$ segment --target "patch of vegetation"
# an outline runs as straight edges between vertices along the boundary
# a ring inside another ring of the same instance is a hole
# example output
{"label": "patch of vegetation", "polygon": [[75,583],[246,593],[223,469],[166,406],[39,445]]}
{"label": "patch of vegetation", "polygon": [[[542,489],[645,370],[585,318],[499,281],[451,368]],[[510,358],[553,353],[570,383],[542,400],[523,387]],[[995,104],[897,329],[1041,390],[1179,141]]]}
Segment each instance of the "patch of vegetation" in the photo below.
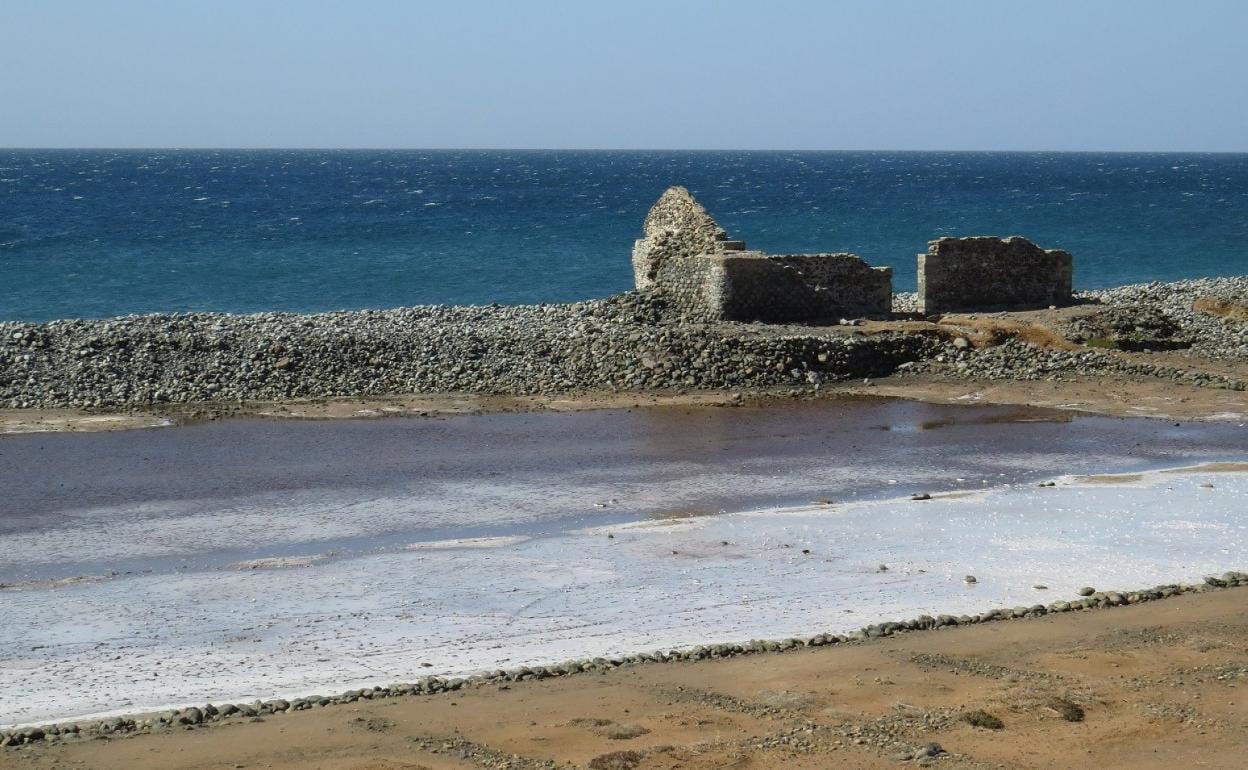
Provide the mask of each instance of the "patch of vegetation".
{"label": "patch of vegetation", "polygon": [[1103,349],[1119,349],[1120,347],[1116,341],[1103,337],[1091,337],[1086,339],[1084,344],[1088,347]]}
{"label": "patch of vegetation", "polygon": [[1200,297],[1194,303],[1193,308],[1197,311],[1235,322],[1248,322],[1248,304],[1212,297]]}
{"label": "patch of vegetation", "polygon": [[588,767],[592,770],[632,770],[639,766],[644,756],[641,752],[633,750],[624,750],[597,756],[590,760]]}
{"label": "patch of vegetation", "polygon": [[976,329],[979,333],[979,340],[973,343],[973,347],[989,347],[1001,345],[1013,339],[1041,348],[1072,349],[1073,347],[1067,339],[1053,330],[1040,325],[996,322],[977,323]]}
{"label": "patch of vegetation", "polygon": [[1070,722],[1079,722],[1083,721],[1085,717],[1085,710],[1077,704],[1065,698],[1053,698],[1045,705],[1064,719]]}
{"label": "patch of vegetation", "polygon": [[642,736],[647,734],[651,731],[643,726],[624,724],[618,724],[600,729],[597,732],[607,738],[613,740],[626,740]]}
{"label": "patch of vegetation", "polygon": [[965,712],[960,716],[961,720],[975,727],[980,727],[992,730],[999,730],[1004,728],[1004,723],[1001,719],[994,715],[981,709]]}
{"label": "patch of vegetation", "polygon": [[568,722],[568,725],[573,726],[604,727],[614,724],[613,720],[601,718],[577,718]]}
{"label": "patch of vegetation", "polygon": [[639,725],[617,723],[613,720],[598,718],[580,718],[569,721],[569,726],[577,726],[588,727],[597,735],[613,740],[626,740],[646,735],[651,731],[647,728]]}

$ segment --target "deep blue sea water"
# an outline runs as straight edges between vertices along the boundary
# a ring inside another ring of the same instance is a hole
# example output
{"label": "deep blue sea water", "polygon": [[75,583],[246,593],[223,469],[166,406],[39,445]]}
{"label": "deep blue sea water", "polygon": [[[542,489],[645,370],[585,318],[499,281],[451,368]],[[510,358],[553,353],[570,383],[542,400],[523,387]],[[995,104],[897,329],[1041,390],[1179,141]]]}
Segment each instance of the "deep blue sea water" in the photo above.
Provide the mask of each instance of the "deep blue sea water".
{"label": "deep blue sea water", "polygon": [[915,254],[942,235],[1015,234],[1074,253],[1076,286],[1090,288],[1151,280],[1248,273],[1248,154],[1069,154],[1033,153],[411,151],[0,151],[0,319],[95,317],[155,311],[311,311],[434,303],[556,303],[607,295],[631,287],[629,252],[649,206],[669,184],[685,184],[732,235],[768,252],[849,251],[894,269],[896,291],[915,287]]}

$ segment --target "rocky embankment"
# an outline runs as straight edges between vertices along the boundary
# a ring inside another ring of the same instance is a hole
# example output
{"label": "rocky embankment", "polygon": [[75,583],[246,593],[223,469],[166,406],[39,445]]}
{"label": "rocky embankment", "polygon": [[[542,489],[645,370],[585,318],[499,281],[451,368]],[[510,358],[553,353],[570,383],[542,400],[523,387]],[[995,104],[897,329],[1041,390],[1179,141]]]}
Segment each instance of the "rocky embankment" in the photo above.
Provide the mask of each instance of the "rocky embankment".
{"label": "rocky embankment", "polygon": [[530,394],[596,390],[763,387],[785,384],[811,386],[824,380],[884,375],[900,364],[932,356],[941,343],[932,335],[831,336],[744,324],[712,326],[667,321],[657,300],[630,293],[599,301],[539,306],[433,306],[307,315],[269,313],[250,315],[190,314],[133,316],[113,319],[0,324],[0,408],[82,407],[113,408],[179,403],[449,392],[500,394]]}
{"label": "rocky embankment", "polygon": [[[1080,295],[1090,311],[1054,327],[1056,334],[1074,343],[1055,347],[1012,336],[972,343],[949,328],[815,327],[687,323],[667,314],[660,297],[636,293],[567,305],[450,307],[434,306],[305,315],[278,313],[235,315],[196,313],[34,323],[0,322],[0,408],[137,408],[173,404],[371,396],[414,393],[547,394],[586,391],[638,391],[672,389],[813,388],[827,382],[892,374],[896,370],[927,371],[968,378],[1035,380],[1106,374],[1170,379],[1210,387],[1245,389],[1245,382],[1231,375],[1173,362],[1155,363],[1123,355],[1123,351],[1173,350],[1207,362],[1248,360],[1248,323],[1239,315],[1248,297],[1248,277],[1137,285]],[[912,296],[898,295],[897,312],[911,310]]]}
{"label": "rocky embankment", "polygon": [[[1248,276],[1140,284],[1077,294],[1081,312],[1049,325],[1057,345],[1004,334],[996,343],[971,345],[954,338],[953,350],[943,350],[930,359],[904,367],[918,371],[936,372],[971,379],[1006,380],[1060,380],[1078,376],[1119,376],[1132,379],[1154,378],[1206,387],[1246,390],[1248,383],[1238,376],[1210,370],[1210,364],[1248,362],[1248,316],[1241,317],[1238,312],[1248,307]],[[1160,362],[1149,361],[1147,355],[1124,356],[1123,352],[1147,354],[1173,350],[1181,355]],[[909,295],[901,295],[902,302],[913,301]]]}

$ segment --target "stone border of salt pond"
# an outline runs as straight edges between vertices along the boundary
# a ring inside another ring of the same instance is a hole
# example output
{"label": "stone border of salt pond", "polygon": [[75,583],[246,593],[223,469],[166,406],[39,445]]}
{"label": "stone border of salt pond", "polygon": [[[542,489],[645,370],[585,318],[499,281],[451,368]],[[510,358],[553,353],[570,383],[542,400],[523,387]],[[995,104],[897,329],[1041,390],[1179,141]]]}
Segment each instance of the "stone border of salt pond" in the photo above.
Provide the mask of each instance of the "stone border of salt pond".
{"label": "stone border of salt pond", "polygon": [[1248,586],[1248,572],[1228,571],[1219,577],[1211,576],[1196,584],[1167,584],[1135,591],[1093,591],[1080,598],[1036,605],[993,609],[974,615],[923,615],[907,621],[888,621],[870,625],[848,634],[820,633],[809,637],[702,645],[689,648],[573,660],[546,666],[528,666],[454,678],[428,676],[409,683],[350,690],[337,695],[304,697],[219,705],[208,704],[161,712],[28,727],[0,732],[0,746],[17,748],[33,744],[53,744],[61,741],[99,739],[165,731],[178,728],[188,730],[231,719],[253,719],[269,715],[395,697],[429,695],[482,686],[600,672],[633,665],[716,659],[856,642],[908,632],[1044,616],[1048,614],[1117,607],[1164,599],[1184,594]]}

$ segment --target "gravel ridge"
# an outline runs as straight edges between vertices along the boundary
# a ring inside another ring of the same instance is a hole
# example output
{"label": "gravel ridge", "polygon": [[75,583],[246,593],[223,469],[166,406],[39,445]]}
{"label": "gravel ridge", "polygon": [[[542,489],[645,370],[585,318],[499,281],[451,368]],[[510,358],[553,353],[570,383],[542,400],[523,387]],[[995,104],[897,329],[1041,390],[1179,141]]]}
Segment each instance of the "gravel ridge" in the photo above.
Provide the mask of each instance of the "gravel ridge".
{"label": "gravel ridge", "polygon": [[243,315],[192,313],[30,323],[0,322],[0,408],[88,408],[142,407],[160,404],[451,392],[524,395],[594,390],[761,387],[789,384],[809,387],[828,380],[886,375],[902,363],[929,357],[939,344],[939,336],[906,334],[838,337],[751,324],[694,325],[667,318],[660,299],[632,292],[602,300],[560,305],[510,306],[427,306],[305,315],[282,313]]}
{"label": "gravel ridge", "polygon": [[[827,328],[733,323],[697,324],[669,315],[660,295],[632,291],[604,299],[565,304],[514,306],[426,306],[313,314],[265,313],[242,315],[207,313],[152,314],[96,320],[64,320],[42,323],[0,322],[0,408],[138,408],[175,404],[442,393],[529,395],[592,391],[638,391],[676,389],[818,388],[822,383],[883,376],[901,370],[938,372],[968,378],[1037,380],[1087,374],[1161,378],[1243,391],[1244,381],[1179,366],[1132,361],[1108,351],[1089,348],[1072,351],[1036,347],[1017,340],[979,349],[942,332],[829,333]],[[1143,284],[1080,293],[1079,300],[1120,310],[1114,322],[1130,326],[1133,308],[1144,308],[1176,330],[1193,356],[1236,361],[1248,360],[1248,326],[1192,309],[1198,297],[1248,303],[1248,276]],[[912,312],[916,297],[910,292],[895,297],[896,312]]]}

